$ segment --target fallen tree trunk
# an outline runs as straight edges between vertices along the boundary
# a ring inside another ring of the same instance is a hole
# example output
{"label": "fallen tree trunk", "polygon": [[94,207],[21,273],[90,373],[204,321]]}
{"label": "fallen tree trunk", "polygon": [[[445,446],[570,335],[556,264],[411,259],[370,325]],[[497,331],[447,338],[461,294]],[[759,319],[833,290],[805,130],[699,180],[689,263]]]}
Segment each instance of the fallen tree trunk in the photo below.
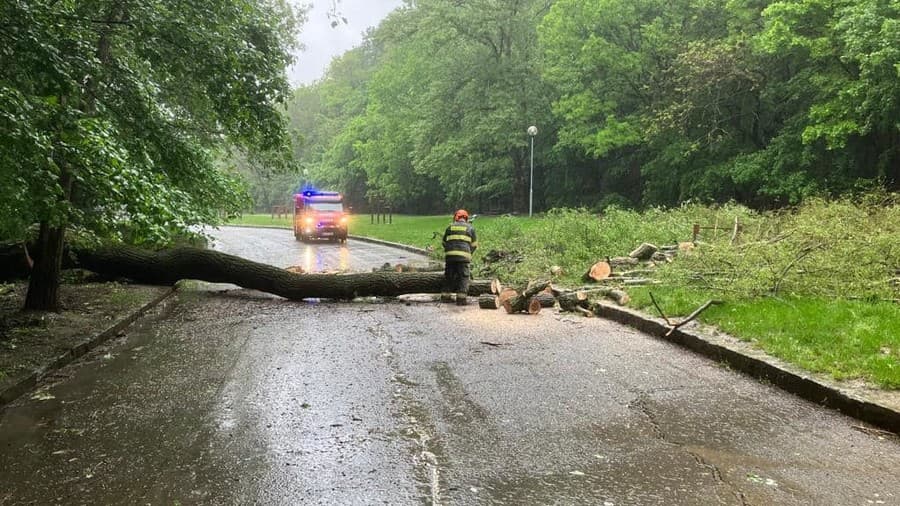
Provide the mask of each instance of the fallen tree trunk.
{"label": "fallen tree trunk", "polygon": [[[344,299],[367,296],[393,296],[412,293],[440,293],[444,279],[443,272],[381,272],[350,274],[294,274],[283,269],[215,251],[193,248],[178,248],[156,252],[125,246],[113,246],[94,249],[73,249],[75,266],[109,277],[124,277],[140,283],[158,285],[172,285],[185,278],[217,283],[228,283],[277,295],[290,299],[319,298]],[[475,296],[491,292],[491,280],[472,280],[467,294]]]}
{"label": "fallen tree trunk", "polygon": [[0,243],[0,281],[16,279],[26,278],[30,272],[33,261],[28,253],[28,249],[24,243]]}

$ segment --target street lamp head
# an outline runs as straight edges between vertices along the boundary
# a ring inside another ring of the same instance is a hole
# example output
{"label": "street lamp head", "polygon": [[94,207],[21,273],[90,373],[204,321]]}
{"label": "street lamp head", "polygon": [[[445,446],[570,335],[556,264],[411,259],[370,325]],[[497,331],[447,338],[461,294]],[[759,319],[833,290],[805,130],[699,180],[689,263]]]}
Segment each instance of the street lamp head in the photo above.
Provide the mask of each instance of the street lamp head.
{"label": "street lamp head", "polygon": [[529,136],[533,137],[537,135],[538,134],[538,130],[536,126],[532,125],[533,126],[528,127],[527,132]]}

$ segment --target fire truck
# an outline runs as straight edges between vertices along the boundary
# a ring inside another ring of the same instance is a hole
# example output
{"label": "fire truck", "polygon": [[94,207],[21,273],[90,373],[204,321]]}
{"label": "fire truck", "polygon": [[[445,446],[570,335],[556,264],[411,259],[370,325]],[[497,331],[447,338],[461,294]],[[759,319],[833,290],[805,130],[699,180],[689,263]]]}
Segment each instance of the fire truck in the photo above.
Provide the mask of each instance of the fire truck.
{"label": "fire truck", "polygon": [[305,189],[294,194],[293,219],[293,226],[295,238],[301,241],[307,241],[317,239],[345,242],[348,235],[348,225],[349,217],[344,211],[342,195],[338,192],[322,191]]}

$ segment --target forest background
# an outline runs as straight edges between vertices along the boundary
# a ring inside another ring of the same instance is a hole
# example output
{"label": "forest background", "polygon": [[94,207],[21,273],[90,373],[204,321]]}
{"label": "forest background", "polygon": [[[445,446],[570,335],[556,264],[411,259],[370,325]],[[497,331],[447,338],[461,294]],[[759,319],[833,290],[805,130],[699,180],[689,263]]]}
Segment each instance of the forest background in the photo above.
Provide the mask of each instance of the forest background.
{"label": "forest background", "polygon": [[534,208],[583,207],[599,212],[611,204],[627,208],[735,201],[759,210],[796,205],[811,196],[831,196],[879,186],[895,192],[900,186],[900,2],[886,0],[790,1],[742,0],[554,0],[417,0],[396,11],[367,34],[362,45],[335,59],[322,80],[295,90],[286,108],[294,150],[292,169],[278,175],[240,159],[235,165],[246,177],[258,211],[287,202],[292,189],[307,184],[343,191],[356,211],[385,206],[408,214],[447,213],[450,208],[467,207],[485,213],[528,212],[531,171],[529,125],[539,127],[534,140]]}

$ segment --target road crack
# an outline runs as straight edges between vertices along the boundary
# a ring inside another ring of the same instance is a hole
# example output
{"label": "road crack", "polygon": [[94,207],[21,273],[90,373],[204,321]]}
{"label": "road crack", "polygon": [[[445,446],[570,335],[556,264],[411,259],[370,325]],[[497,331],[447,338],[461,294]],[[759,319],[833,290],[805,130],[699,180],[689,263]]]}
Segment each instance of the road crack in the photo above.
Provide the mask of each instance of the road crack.
{"label": "road crack", "polygon": [[650,426],[655,438],[684,452],[688,455],[700,466],[709,470],[715,482],[727,488],[742,506],[751,506],[743,492],[732,483],[725,479],[718,466],[704,458],[701,454],[688,448],[684,443],[676,440],[663,430],[662,425],[655,413],[648,404],[650,398],[647,392],[640,391],[632,392],[636,397],[628,404],[628,408],[639,412],[647,421]]}

